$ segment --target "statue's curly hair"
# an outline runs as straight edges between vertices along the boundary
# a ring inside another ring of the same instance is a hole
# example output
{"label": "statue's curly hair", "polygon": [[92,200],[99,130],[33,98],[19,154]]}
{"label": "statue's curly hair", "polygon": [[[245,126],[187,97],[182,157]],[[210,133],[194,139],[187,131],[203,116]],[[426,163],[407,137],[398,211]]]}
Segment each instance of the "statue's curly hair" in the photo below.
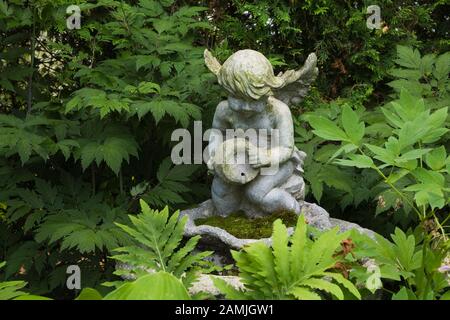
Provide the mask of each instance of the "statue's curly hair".
{"label": "statue's curly hair", "polygon": [[[221,65],[217,59],[206,49],[204,53],[206,66],[217,76],[219,84],[221,85],[231,94],[241,98],[251,98],[256,100],[264,96],[275,95],[283,95],[280,89],[296,82],[296,90],[297,96],[303,97],[308,90],[310,84],[317,76],[318,70],[316,66],[317,62],[317,56],[312,52],[308,57],[303,67],[298,70],[288,70],[275,76],[271,63],[264,55],[256,51],[248,49],[238,51],[233,54]],[[289,94],[283,100],[289,101],[291,98]],[[293,98],[297,97],[294,93]]]}
{"label": "statue's curly hair", "polygon": [[267,58],[262,54],[253,50],[240,50],[229,57],[221,67],[217,76],[219,84],[232,94],[238,97],[245,98],[251,98],[256,100],[264,96],[273,94],[271,89],[283,87],[284,83],[283,79],[275,76],[272,66]]}
{"label": "statue's curly hair", "polygon": [[205,60],[208,67],[211,71],[217,75],[218,81],[228,92],[238,97],[245,98],[251,98],[256,100],[264,96],[273,94],[271,89],[279,88],[284,85],[283,79],[275,76],[272,66],[267,58],[262,54],[253,50],[247,49],[238,51],[229,57],[222,65],[213,57],[209,51],[205,50]]}

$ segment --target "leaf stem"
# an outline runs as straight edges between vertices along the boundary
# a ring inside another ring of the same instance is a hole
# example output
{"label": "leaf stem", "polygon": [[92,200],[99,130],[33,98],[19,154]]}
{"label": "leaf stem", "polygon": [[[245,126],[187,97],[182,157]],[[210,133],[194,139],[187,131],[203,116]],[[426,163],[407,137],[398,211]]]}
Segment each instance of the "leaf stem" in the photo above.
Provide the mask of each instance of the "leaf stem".
{"label": "leaf stem", "polygon": [[[423,221],[424,218],[421,213],[410,200],[406,197],[404,193],[403,193],[395,187],[392,183],[388,181],[388,179],[384,174],[378,167],[374,165],[372,168],[373,169],[383,178],[384,182],[390,186],[395,192],[409,204],[418,215],[420,221]],[[359,152],[363,155],[368,157],[363,150],[359,147],[358,148]]]}

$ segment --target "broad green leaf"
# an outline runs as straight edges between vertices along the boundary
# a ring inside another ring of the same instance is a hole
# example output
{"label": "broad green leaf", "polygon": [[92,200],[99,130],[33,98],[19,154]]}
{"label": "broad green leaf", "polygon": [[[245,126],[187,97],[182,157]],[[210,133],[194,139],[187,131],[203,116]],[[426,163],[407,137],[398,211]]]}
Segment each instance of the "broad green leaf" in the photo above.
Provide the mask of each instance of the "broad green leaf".
{"label": "broad green leaf", "polygon": [[431,151],[431,149],[415,149],[402,154],[402,155],[395,159],[396,162],[404,162],[420,158],[424,155]]}
{"label": "broad green leaf", "polygon": [[405,287],[402,287],[397,293],[392,296],[392,300],[417,300],[417,298],[414,293],[409,289]]}
{"label": "broad green leaf", "polygon": [[421,62],[421,58],[420,54],[418,50],[407,46],[397,45],[397,51],[398,59],[394,61],[400,65],[407,68],[414,69],[418,69],[420,66]]}
{"label": "broad green leaf", "polygon": [[365,126],[364,123],[359,121],[359,118],[355,111],[353,111],[347,104],[343,107],[341,119],[345,132],[352,142],[354,144],[358,146],[360,142],[364,135]]}
{"label": "broad green leaf", "polygon": [[311,125],[314,129],[313,132],[318,136],[322,138],[327,140],[338,141],[346,141],[351,142],[345,132],[336,125],[330,120],[326,118],[319,116],[315,116],[313,115],[308,117],[307,119]]}
{"label": "broad green leaf", "polygon": [[365,144],[366,147],[370,149],[375,155],[374,157],[379,160],[385,163],[390,165],[394,165],[395,163],[396,154],[390,150],[373,145],[369,144]]}
{"label": "broad green leaf", "polygon": [[190,300],[190,297],[186,289],[183,285],[181,281],[171,274],[161,271],[156,273],[145,275],[132,282],[126,283],[121,286],[104,297],[104,300]]}
{"label": "broad green leaf", "polygon": [[13,299],[14,300],[53,300],[53,299],[46,297],[37,295],[25,294],[23,295],[21,295]]}
{"label": "broad green leaf", "polygon": [[102,299],[102,295],[96,290],[91,288],[84,288],[75,300],[100,300]]}
{"label": "broad green leaf", "polygon": [[437,171],[443,168],[445,165],[447,154],[444,146],[439,146],[441,147],[436,148],[426,155],[425,160],[426,164],[433,170]]}
{"label": "broad green leaf", "polygon": [[352,160],[341,159],[335,160],[335,163],[340,165],[361,168],[372,168],[374,165],[372,159],[367,156],[363,155],[349,155],[348,157]]}
{"label": "broad green leaf", "polygon": [[438,81],[444,81],[448,79],[448,75],[450,72],[450,52],[446,52],[438,56],[435,63],[435,67],[433,71],[434,76],[435,76]]}
{"label": "broad green leaf", "polygon": [[159,93],[161,89],[159,85],[157,83],[149,82],[141,82],[138,87],[139,92],[143,94],[154,93]]}

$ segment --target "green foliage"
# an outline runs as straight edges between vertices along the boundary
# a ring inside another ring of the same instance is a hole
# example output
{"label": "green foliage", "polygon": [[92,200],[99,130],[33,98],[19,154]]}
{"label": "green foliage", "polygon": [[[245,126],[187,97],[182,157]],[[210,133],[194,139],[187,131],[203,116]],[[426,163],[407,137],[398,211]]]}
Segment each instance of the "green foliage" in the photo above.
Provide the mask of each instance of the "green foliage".
{"label": "green foliage", "polygon": [[84,288],[75,300],[100,300],[103,298],[101,294],[96,290],[91,288]]}
{"label": "green foliage", "polygon": [[[321,202],[330,210],[335,202],[343,210],[350,207],[363,209],[361,205],[370,206],[371,210],[362,210],[356,221],[362,222],[370,219],[377,223],[385,234],[393,231],[398,224],[406,228],[421,219],[418,215],[418,211],[422,212],[427,207],[435,211],[442,209],[448,204],[447,144],[448,138],[448,111],[449,95],[448,79],[442,78],[439,83],[432,75],[438,60],[442,69],[448,68],[441,62],[448,54],[432,55],[423,59],[415,49],[398,46],[398,63],[405,67],[421,69],[425,59],[429,65],[430,72],[427,79],[423,77],[418,79],[404,78],[410,85],[406,85],[393,94],[393,99],[378,108],[368,105],[372,89],[368,85],[354,90],[349,98],[342,98],[329,102],[320,102],[318,108],[316,100],[307,101],[306,107],[315,109],[298,118],[296,130],[296,145],[309,154],[305,164],[305,177],[310,185],[310,190],[315,199]],[[416,84],[427,86],[427,92],[416,89],[412,94],[408,89]],[[417,62],[408,62],[407,54],[419,57]],[[348,219],[352,216],[342,211],[342,218]],[[309,130],[301,120],[306,120],[313,130]],[[443,211],[437,215],[444,220],[445,216]]]}
{"label": "green foliage", "polygon": [[450,72],[450,52],[446,52],[440,55],[432,54],[421,56],[419,51],[413,48],[399,45],[397,49],[398,58],[394,61],[399,67],[391,69],[390,74],[398,79],[387,84],[400,93],[403,88],[417,96],[431,97],[436,96],[443,98],[449,99],[450,84],[448,76]]}
{"label": "green foliage", "polygon": [[[26,292],[20,291],[22,289],[28,284],[23,281],[4,281],[0,283],[0,300],[12,300],[10,299],[19,300],[49,300],[48,298],[40,296],[32,295]],[[6,261],[0,263],[0,269],[6,265]]]}
{"label": "green foliage", "polygon": [[121,224],[116,224],[126,232],[134,239],[136,243],[130,246],[115,249],[119,254],[113,256],[113,258],[126,264],[127,268],[124,270],[119,270],[115,273],[122,275],[125,274],[137,277],[147,274],[149,270],[169,272],[178,278],[182,278],[188,286],[195,278],[197,270],[208,265],[204,259],[213,252],[208,251],[204,251],[194,254],[194,250],[201,236],[195,236],[191,238],[183,245],[181,243],[187,218],[183,216],[180,220],[178,211],[169,216],[169,211],[167,207],[160,211],[150,209],[142,199],[140,202],[142,211],[137,217],[129,215],[133,227]]}
{"label": "green foliage", "polygon": [[174,205],[186,203],[185,199],[183,197],[186,193],[190,192],[193,188],[190,182],[193,174],[198,170],[198,166],[188,165],[181,165],[173,166],[172,162],[170,158],[166,158],[161,163],[156,174],[157,181],[153,186],[148,182],[144,181],[132,188],[130,192],[133,197],[140,197],[153,206],[158,207],[162,207],[167,204]]}
{"label": "green foliage", "polygon": [[221,279],[215,278],[213,283],[230,299],[289,299],[314,300],[321,299],[324,293],[329,294],[338,299],[344,299],[344,288],[357,298],[361,297],[356,287],[342,275],[331,270],[340,259],[335,254],[341,242],[347,235],[337,233],[339,229],[335,228],[320,235],[317,239],[311,240],[308,236],[307,227],[303,216],[300,216],[295,230],[292,236],[288,236],[286,227],[279,219],[274,222],[271,247],[261,242],[252,243],[244,248],[240,252],[232,251],[233,257],[239,270],[239,274],[245,287],[245,291],[239,291],[228,285]]}
{"label": "green foliage", "polygon": [[[445,294],[450,288],[449,277],[444,273],[439,271],[439,267],[443,264],[449,251],[440,243],[441,239],[436,239],[431,242],[424,238],[419,226],[413,233],[405,233],[397,228],[391,236],[392,242],[376,234],[374,240],[362,235],[357,236],[356,256],[371,260],[371,267],[367,266],[355,265],[349,275],[356,284],[367,282],[368,276],[374,276],[383,280],[382,288],[396,288],[394,292],[388,291],[390,298],[396,300],[422,300],[445,299]],[[369,271],[372,266],[377,272]]]}
{"label": "green foliage", "polygon": [[66,28],[65,10],[73,2],[44,0],[36,2],[0,1],[0,156],[0,225],[3,248],[0,259],[8,261],[5,277],[27,281],[33,292],[71,298],[64,285],[66,265],[79,264],[82,269],[84,285],[94,287],[111,278],[114,265],[106,258],[113,249],[129,244],[129,238],[114,222],[125,223],[126,212],[134,211],[136,201],[143,198],[155,207],[173,206],[195,201],[204,194],[191,179],[197,168],[185,166],[172,167],[166,158],[170,153],[170,134],[177,127],[189,127],[192,120],[201,118],[202,110],[213,104],[214,89],[205,93],[205,83],[212,78],[203,65],[203,46],[197,46],[200,32],[208,30],[210,24],[199,19],[205,8],[182,5],[174,2],[149,0],[132,2],[102,0],[79,4],[82,12],[81,29],[70,30]]}
{"label": "green foliage", "polygon": [[124,159],[129,163],[129,156],[131,155],[137,157],[138,155],[138,146],[135,140],[126,127],[119,125],[107,124],[103,127],[90,122],[90,125],[86,124],[84,130],[90,135],[85,139],[79,139],[78,141],[80,148],[74,154],[75,159],[81,159],[81,164],[84,171],[95,161],[98,167],[104,161],[114,172],[117,175],[121,167]]}
{"label": "green foliage", "polygon": [[[439,289],[440,277],[435,271],[441,257],[434,245],[443,250],[448,219],[448,91],[448,29],[443,0],[431,4],[381,0],[383,30],[369,30],[366,26],[366,4],[352,1],[240,1],[186,4],[188,2],[151,0],[133,1],[98,0],[79,4],[82,12],[81,29],[67,30],[64,10],[74,2],[45,0],[26,2],[0,0],[0,182],[0,261],[8,261],[3,273],[9,298],[22,290],[26,282],[31,294],[15,297],[22,299],[37,299],[42,294],[60,298],[74,298],[65,288],[67,265],[78,264],[82,268],[84,286],[96,288],[104,281],[113,281],[114,261],[107,258],[117,247],[131,248],[123,254],[132,257],[132,248],[153,251],[144,244],[131,244],[129,235],[114,223],[127,225],[126,213],[139,211],[137,203],[142,198],[153,208],[184,208],[209,197],[209,178],[196,166],[172,166],[169,159],[171,133],[178,127],[190,128],[193,120],[201,119],[208,124],[222,93],[203,65],[203,49],[210,46],[221,60],[238,49],[251,48],[266,53],[276,69],[300,66],[309,52],[315,51],[319,57],[320,77],[310,97],[301,105],[294,108],[297,147],[308,153],[304,176],[310,187],[309,193],[331,212],[370,225],[374,217],[386,233],[398,225],[406,229],[420,221],[422,226],[434,221],[423,240],[415,236],[415,254],[426,247],[421,267],[407,272],[395,297],[446,298],[446,293]],[[182,260],[189,259],[198,240],[189,240],[182,246],[179,233],[170,236],[178,244],[165,262],[187,250]],[[182,280],[188,284],[196,269],[186,266],[190,276]],[[167,211],[166,216],[165,228],[172,231]],[[212,268],[198,261],[204,272]],[[87,291],[80,297],[96,295]],[[335,203],[344,211],[334,210]],[[386,83],[395,91],[387,90]]]}
{"label": "green foliage", "polygon": [[180,280],[170,273],[161,271],[155,273],[143,275],[134,281],[124,283],[103,297],[97,290],[90,288],[84,288],[76,299],[77,300],[190,300],[191,298],[183,284]]}
{"label": "green foliage", "polygon": [[317,84],[324,95],[336,96],[356,84],[369,84],[383,92],[383,83],[390,78],[389,71],[393,64],[396,44],[414,45],[429,52],[444,51],[449,49],[448,33],[448,22],[444,13],[447,5],[445,1],[421,2],[394,0],[381,0],[376,3],[381,9],[381,29],[372,30],[366,27],[367,7],[373,3],[366,1],[354,1],[348,0],[336,1],[330,0],[312,1],[278,0],[239,1],[235,0],[230,2],[214,2],[213,7],[212,21],[217,27],[217,32],[210,38],[216,45],[216,57],[225,58],[236,48],[250,48],[258,50],[271,57],[277,66],[284,65],[300,65],[310,52],[317,52],[320,71]]}
{"label": "green foliage", "polygon": [[[26,286],[26,282],[22,281],[3,281],[5,282],[0,282],[0,300],[7,300],[15,298],[26,294],[25,292],[19,290]],[[2,262],[1,264],[0,262],[0,268],[2,268],[5,266],[6,262]]]}
{"label": "green foliage", "polygon": [[[348,125],[346,134],[335,124],[323,117],[317,116],[307,117],[314,130],[315,134],[325,139],[341,141],[342,146],[329,160],[345,152],[346,159],[339,159],[334,162],[339,165],[361,168],[369,168],[375,170],[387,185],[402,198],[411,211],[410,197],[414,198],[417,207],[433,209],[437,208],[442,209],[448,202],[449,182],[442,173],[449,173],[445,167],[450,158],[446,158],[446,152],[444,146],[432,147],[448,132],[446,121],[448,113],[448,107],[441,108],[433,112],[431,108],[425,105],[424,100],[415,98],[406,91],[402,91],[399,99],[391,102],[390,106],[381,109],[390,128],[391,135],[384,139],[383,145],[377,145],[370,143],[361,143],[364,133],[364,125],[359,119],[358,115],[348,106],[344,107],[341,119],[342,123]],[[350,134],[352,134],[359,139],[351,139]],[[365,141],[380,141],[369,138]],[[352,125],[354,131],[348,131]],[[431,155],[425,158],[426,153]],[[399,189],[405,192],[400,194]],[[373,159],[378,160],[378,165]],[[407,186],[403,188],[405,181]],[[411,197],[409,192],[413,193]]]}
{"label": "green foliage", "polygon": [[180,280],[170,273],[161,271],[151,274],[145,275],[132,282],[125,283],[104,297],[104,300],[190,300],[190,297],[186,289]]}

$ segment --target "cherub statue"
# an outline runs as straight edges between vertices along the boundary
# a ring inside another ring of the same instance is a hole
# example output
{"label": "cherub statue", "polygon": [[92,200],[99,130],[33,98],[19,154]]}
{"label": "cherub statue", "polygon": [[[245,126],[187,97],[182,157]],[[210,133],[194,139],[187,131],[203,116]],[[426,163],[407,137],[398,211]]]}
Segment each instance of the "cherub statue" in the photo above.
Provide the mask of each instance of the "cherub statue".
{"label": "cherub statue", "polygon": [[[300,102],[309,90],[309,86],[318,75],[316,54],[310,53],[303,67],[298,70],[289,70],[276,76],[268,59],[262,54],[256,51],[247,49],[238,51],[232,55],[222,64],[206,49],[204,53],[205,62],[210,71],[216,75],[219,83],[229,94],[228,99],[220,102],[216,109],[212,125],[213,131],[209,139],[209,155],[208,168],[214,172],[214,177],[211,190],[213,203],[219,215],[227,215],[238,210],[245,210],[252,206],[253,215],[268,214],[278,211],[292,211],[299,214],[301,209],[298,200],[304,198],[304,183],[301,176],[303,161],[307,155],[294,146],[294,129],[289,104]],[[233,166],[227,166],[217,160],[219,154],[223,157],[222,148],[231,142],[223,138],[227,129],[266,129],[269,137],[273,129],[278,131],[278,144],[273,148],[266,143],[255,145],[235,138],[235,142],[246,150],[249,164],[237,164]],[[262,169],[276,164],[277,170],[271,174],[262,174]],[[217,137],[221,132],[223,137]]]}

